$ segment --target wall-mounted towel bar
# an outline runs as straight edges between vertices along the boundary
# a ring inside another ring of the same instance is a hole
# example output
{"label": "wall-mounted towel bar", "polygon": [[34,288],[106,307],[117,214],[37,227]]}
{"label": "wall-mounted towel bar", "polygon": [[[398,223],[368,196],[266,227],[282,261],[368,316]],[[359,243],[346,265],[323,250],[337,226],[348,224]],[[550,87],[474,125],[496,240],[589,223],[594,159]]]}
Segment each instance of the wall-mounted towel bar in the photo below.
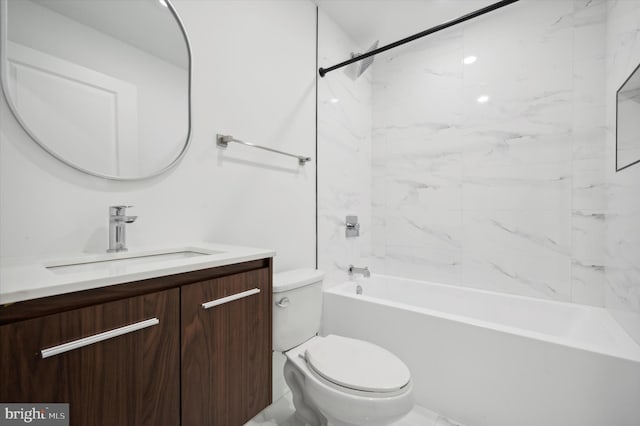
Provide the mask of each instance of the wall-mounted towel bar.
{"label": "wall-mounted towel bar", "polygon": [[230,135],[226,135],[216,134],[216,141],[217,145],[223,148],[227,148],[229,142],[237,143],[248,146],[268,151],[298,159],[298,163],[303,166],[306,162],[311,161],[311,157],[302,156],[289,153],[263,146],[246,142],[236,139]]}

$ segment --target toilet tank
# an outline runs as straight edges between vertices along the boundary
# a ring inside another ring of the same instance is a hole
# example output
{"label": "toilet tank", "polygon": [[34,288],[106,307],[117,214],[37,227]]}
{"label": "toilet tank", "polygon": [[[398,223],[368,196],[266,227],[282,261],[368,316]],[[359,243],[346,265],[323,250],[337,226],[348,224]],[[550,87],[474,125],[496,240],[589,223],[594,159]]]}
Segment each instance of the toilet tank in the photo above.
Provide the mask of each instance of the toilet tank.
{"label": "toilet tank", "polygon": [[273,347],[275,351],[283,352],[301,344],[315,335],[319,332],[321,323],[322,293],[322,280],[324,276],[324,272],[312,269],[299,269],[273,274]]}

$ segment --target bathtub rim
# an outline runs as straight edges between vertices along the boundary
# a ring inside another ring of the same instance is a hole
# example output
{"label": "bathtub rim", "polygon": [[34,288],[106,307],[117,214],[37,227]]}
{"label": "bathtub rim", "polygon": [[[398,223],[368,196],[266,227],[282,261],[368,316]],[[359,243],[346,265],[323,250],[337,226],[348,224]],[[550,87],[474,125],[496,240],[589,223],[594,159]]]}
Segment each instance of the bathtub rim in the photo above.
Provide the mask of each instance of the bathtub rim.
{"label": "bathtub rim", "polygon": [[544,333],[506,325],[462,315],[453,314],[429,308],[415,306],[405,303],[344,291],[347,286],[351,286],[366,282],[366,278],[349,280],[338,283],[333,283],[331,287],[323,289],[323,293],[328,293],[353,299],[410,311],[474,326],[545,342],[633,362],[640,363],[640,347],[626,331],[605,308],[526,296],[518,295],[468,287],[382,274],[372,274],[371,276],[377,278],[385,278],[408,281],[462,291],[468,291],[487,295],[504,297],[536,302],[553,304],[574,309],[595,310],[605,314],[616,326],[628,342],[624,347],[616,346],[617,351],[613,351],[606,346],[584,342],[580,340],[556,336]]}

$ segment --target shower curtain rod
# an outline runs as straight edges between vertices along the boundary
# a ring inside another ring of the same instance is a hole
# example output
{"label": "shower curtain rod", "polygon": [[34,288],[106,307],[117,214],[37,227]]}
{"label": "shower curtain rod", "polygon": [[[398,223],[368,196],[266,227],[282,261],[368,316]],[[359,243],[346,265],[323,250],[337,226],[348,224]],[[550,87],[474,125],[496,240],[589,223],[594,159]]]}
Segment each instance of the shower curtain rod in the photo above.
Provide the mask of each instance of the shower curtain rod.
{"label": "shower curtain rod", "polygon": [[395,42],[357,56],[328,68],[318,68],[319,77],[324,77],[327,73],[343,67],[350,64],[410,42],[450,27],[472,19],[519,1],[520,0],[503,0],[475,11],[458,18],[439,25],[405,38]]}

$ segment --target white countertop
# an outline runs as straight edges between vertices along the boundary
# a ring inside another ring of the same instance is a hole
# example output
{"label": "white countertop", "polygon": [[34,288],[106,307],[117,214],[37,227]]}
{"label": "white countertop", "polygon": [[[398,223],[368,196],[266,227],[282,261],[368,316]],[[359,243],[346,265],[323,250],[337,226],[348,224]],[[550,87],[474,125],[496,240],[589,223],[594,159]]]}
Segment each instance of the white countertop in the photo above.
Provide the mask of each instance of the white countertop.
{"label": "white countertop", "polygon": [[[16,259],[4,260],[0,268],[0,305],[32,299],[91,289],[170,275],[273,257],[276,252],[272,250],[208,243],[191,243],[159,247],[130,248],[128,252],[121,253],[76,255],[45,259]],[[132,264],[128,262],[116,262],[105,267],[106,261],[158,255],[182,251],[205,253],[199,256]],[[85,264],[98,261],[102,266],[94,270],[90,267],[82,267],[75,271],[68,271],[64,268],[54,268],[60,265]]]}

